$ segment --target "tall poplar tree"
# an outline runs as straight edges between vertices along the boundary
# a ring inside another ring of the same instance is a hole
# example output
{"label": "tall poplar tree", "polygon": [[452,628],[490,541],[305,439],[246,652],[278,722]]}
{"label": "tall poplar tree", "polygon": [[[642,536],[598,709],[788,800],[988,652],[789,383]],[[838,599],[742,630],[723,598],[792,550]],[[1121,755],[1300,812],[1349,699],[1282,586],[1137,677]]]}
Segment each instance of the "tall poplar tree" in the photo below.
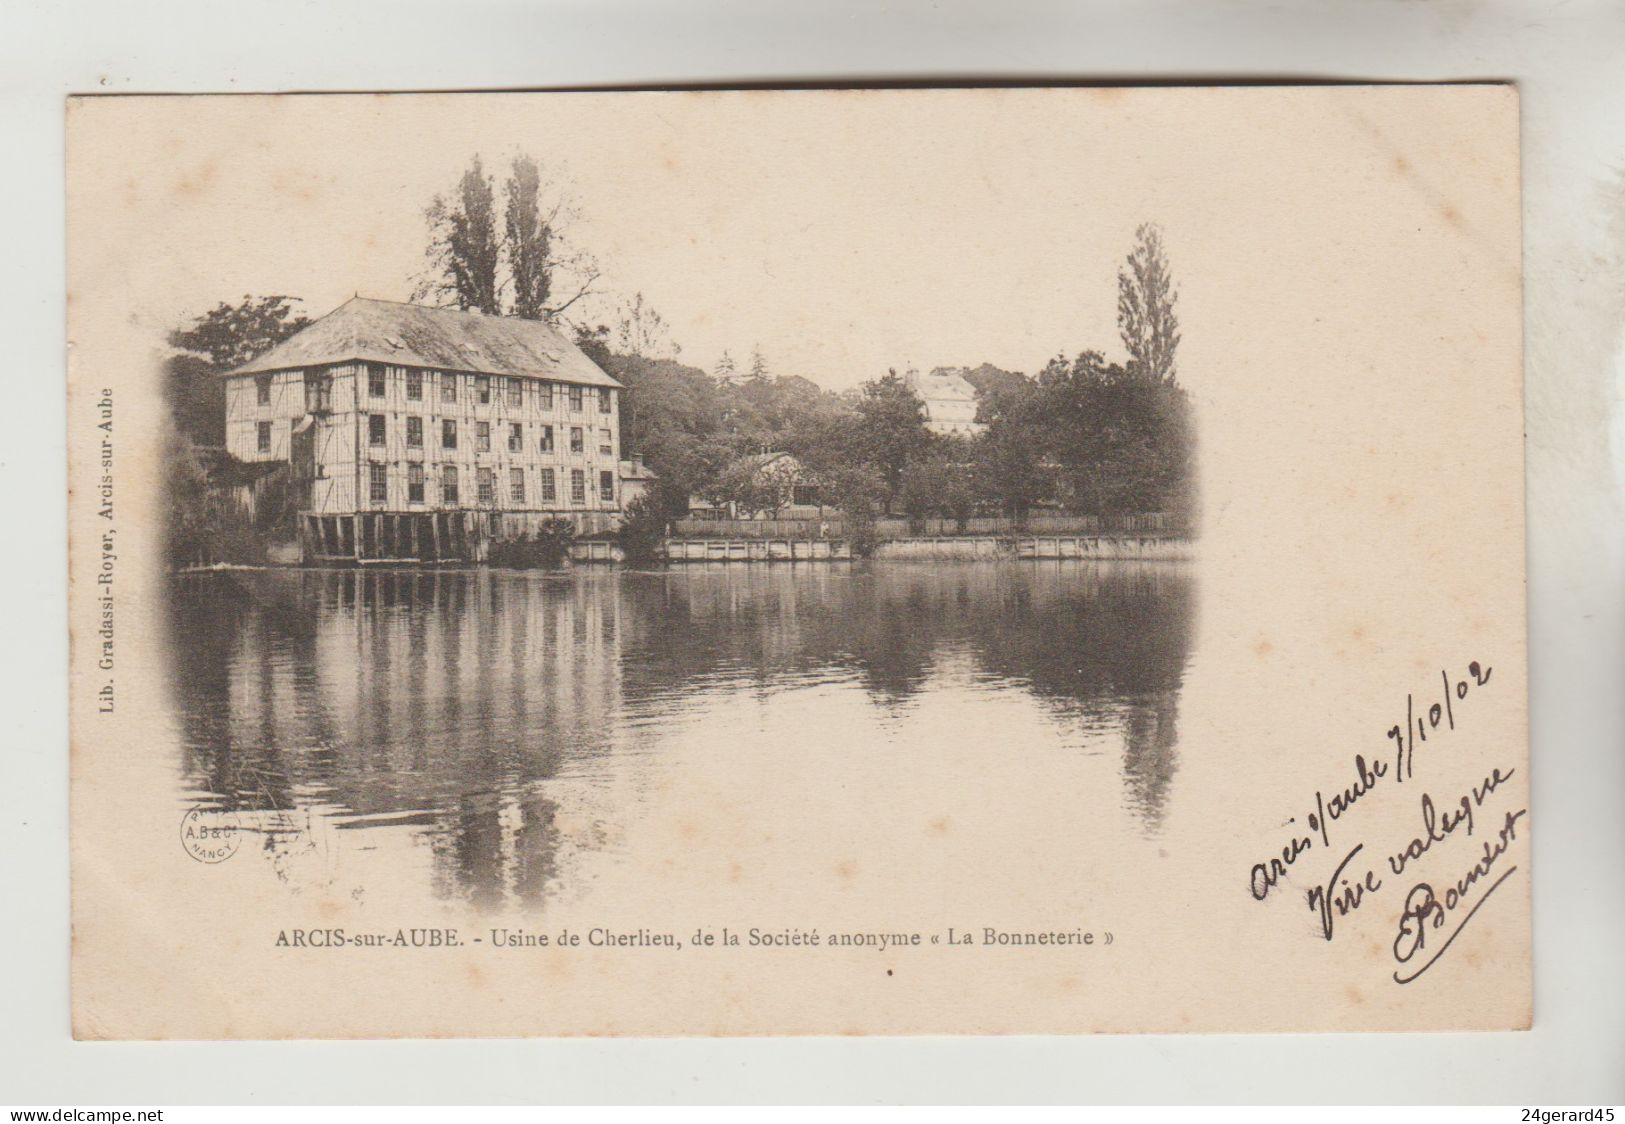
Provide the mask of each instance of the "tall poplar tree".
{"label": "tall poplar tree", "polygon": [[429,230],[428,268],[418,280],[412,297],[468,310],[550,321],[595,290],[601,270],[592,255],[575,247],[567,235],[578,215],[567,188],[543,178],[541,166],[527,154],[515,157],[504,183],[500,229],[495,183],[476,154],[451,196],[436,195],[425,212]]}
{"label": "tall poplar tree", "polygon": [[1118,322],[1123,345],[1131,357],[1130,371],[1147,382],[1174,384],[1176,378],[1176,353],[1180,338],[1176,309],[1178,294],[1171,277],[1159,227],[1147,222],[1136,229],[1136,244],[1118,275]]}
{"label": "tall poplar tree", "polygon": [[505,242],[512,284],[512,316],[528,319],[545,319],[548,314],[548,300],[552,289],[551,224],[543,219],[540,206],[540,174],[536,162],[527,155],[514,159],[511,173],[505,185]]}

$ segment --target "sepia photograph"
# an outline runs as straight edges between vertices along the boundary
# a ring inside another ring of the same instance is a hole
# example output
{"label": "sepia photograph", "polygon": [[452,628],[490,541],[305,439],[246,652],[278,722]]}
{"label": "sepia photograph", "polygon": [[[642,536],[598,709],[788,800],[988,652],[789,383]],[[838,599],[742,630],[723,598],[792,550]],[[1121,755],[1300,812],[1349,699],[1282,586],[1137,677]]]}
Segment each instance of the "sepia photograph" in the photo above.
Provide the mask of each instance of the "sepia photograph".
{"label": "sepia photograph", "polygon": [[[1529,1025],[1516,96],[1505,86],[1424,88],[814,90],[75,99],[69,106],[70,443],[97,483],[73,496],[77,1034],[90,1038],[1500,1029]],[[1295,1005],[1245,980],[1345,975],[1325,1005]],[[1446,1005],[1414,997],[1490,962],[1505,982]],[[166,978],[166,1004],[143,1001],[151,972]]]}
{"label": "sepia photograph", "polygon": [[58,1124],[387,1119],[763,1115],[768,1105],[955,1118],[1092,1109],[1111,1120],[1368,1118],[1607,1124],[1624,1112],[1625,755],[1625,479],[1625,9],[1611,0],[1150,0],[828,0],[244,4],[85,0],[14,6],[0,19],[8,228],[0,280],[9,361],[0,794],[0,1119]]}
{"label": "sepia photograph", "polygon": [[[354,296],[313,319],[282,294],[223,301],[173,331],[164,386],[174,421],[166,457],[170,671],[185,752],[176,792],[201,825],[230,823],[286,879],[319,891],[364,860],[420,872],[425,890],[487,909],[581,897],[619,856],[646,861],[628,841],[640,818],[662,814],[660,778],[684,753],[718,753],[747,728],[763,750],[762,784],[800,772],[771,759],[810,722],[840,735],[816,742],[818,774],[866,780],[906,811],[912,771],[928,760],[938,782],[1018,796],[1000,743],[1045,762],[1048,782],[1077,791],[1075,815],[1046,828],[1053,848],[1085,847],[1080,821],[1114,841],[1156,835],[1177,768],[1179,689],[1193,646],[1193,423],[1178,373],[1178,288],[1160,229],[1140,223],[1115,270],[1100,262],[1093,305],[1117,304],[1117,337],[1011,371],[985,361],[920,369],[908,356],[872,375],[840,365],[778,370],[760,341],[694,358],[644,293],[613,295],[567,221],[573,204],[540,197],[538,162],[522,154],[497,179],[475,153],[449,190],[423,207],[426,266],[411,302]],[[970,346],[1016,355],[1026,348],[989,333]],[[704,328],[707,337],[749,333],[749,319]],[[963,747],[941,744],[953,728],[982,730]],[[326,862],[302,862],[321,838]]]}

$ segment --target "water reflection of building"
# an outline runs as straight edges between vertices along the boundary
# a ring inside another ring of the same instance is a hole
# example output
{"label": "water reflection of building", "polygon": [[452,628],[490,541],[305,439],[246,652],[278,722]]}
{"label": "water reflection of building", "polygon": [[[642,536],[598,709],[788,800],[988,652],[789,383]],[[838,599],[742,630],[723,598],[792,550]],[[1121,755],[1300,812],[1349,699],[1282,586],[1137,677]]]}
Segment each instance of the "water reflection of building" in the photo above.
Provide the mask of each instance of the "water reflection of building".
{"label": "water reflection of building", "polygon": [[235,576],[235,593],[181,597],[179,628],[191,616],[219,612],[233,595],[241,602],[231,626],[187,628],[202,644],[181,646],[181,692],[194,695],[187,714],[191,772],[209,789],[240,808],[273,809],[312,804],[332,809],[339,830],[389,824],[428,827],[445,883],[491,905],[507,896],[540,896],[560,844],[546,782],[607,748],[619,687],[620,600],[608,584],[481,572],[303,572]]}
{"label": "water reflection of building", "polygon": [[566,575],[489,571],[314,571],[195,576],[181,579],[173,606],[175,682],[184,737],[190,795],[253,811],[311,810],[344,837],[390,827],[427,837],[436,892],[481,906],[540,901],[569,880],[574,853],[597,847],[630,815],[628,775],[646,767],[670,716],[699,694],[774,690],[816,680],[856,684],[882,709],[931,691],[940,660],[968,653],[980,678],[1040,699],[1061,724],[1120,739],[1123,801],[1150,828],[1160,821],[1176,769],[1179,691],[1192,640],[1194,579],[1178,566],[1011,563],[689,567],[669,573],[582,571]]}

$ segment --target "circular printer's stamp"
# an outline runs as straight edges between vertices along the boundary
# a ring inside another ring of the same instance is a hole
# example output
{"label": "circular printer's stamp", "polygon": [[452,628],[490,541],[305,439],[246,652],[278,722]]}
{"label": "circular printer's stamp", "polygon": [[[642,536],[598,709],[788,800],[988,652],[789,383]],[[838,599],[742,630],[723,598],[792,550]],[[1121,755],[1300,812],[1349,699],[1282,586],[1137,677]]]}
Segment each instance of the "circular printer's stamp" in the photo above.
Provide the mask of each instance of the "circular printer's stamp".
{"label": "circular printer's stamp", "polygon": [[243,833],[236,815],[231,811],[206,809],[194,807],[184,814],[180,827],[180,836],[184,851],[197,861],[210,864],[222,862],[232,857],[240,847]]}

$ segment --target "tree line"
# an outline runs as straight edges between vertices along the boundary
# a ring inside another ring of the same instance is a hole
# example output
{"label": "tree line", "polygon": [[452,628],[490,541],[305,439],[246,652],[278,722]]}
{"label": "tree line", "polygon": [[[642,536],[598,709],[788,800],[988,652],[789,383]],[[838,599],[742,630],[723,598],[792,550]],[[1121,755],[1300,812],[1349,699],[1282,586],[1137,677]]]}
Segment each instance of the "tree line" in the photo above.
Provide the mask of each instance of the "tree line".
{"label": "tree line", "polygon": [[928,430],[925,405],[894,369],[845,393],[832,393],[797,375],[771,373],[757,348],[748,377],[740,379],[728,354],[713,373],[666,358],[654,358],[610,346],[617,333],[605,325],[577,328],[577,343],[628,388],[622,422],[624,448],[640,452],[662,477],[655,492],[660,515],[672,519],[686,513],[691,497],[755,514],[771,514],[789,500],[785,490],[753,471],[752,454],[784,450],[798,459],[831,505],[860,518],[880,511],[961,520],[994,512],[1022,524],[1037,508],[1096,515],[1166,512],[1188,517],[1193,505],[1194,432],[1188,395],[1178,380],[1178,298],[1159,229],[1143,224],[1119,274],[1119,330],[1127,361],[1110,363],[1098,349],[1055,356],[1034,377],[985,365],[964,374],[976,389],[983,432],[974,438],[940,436]]}
{"label": "tree line", "polygon": [[[925,405],[895,370],[869,378],[854,390],[834,393],[794,373],[775,372],[757,344],[743,373],[727,351],[710,372],[684,362],[669,327],[640,291],[602,321],[581,317],[584,298],[601,294],[598,261],[575,242],[576,204],[567,190],[528,155],[514,156],[500,187],[477,155],[450,192],[434,196],[425,207],[425,268],[413,288],[414,299],[444,306],[552,322],[627,388],[620,420],[623,450],[641,455],[659,477],[641,518],[659,526],[688,512],[691,497],[759,514],[786,505],[789,482],[756,472],[762,452],[792,453],[827,504],[860,524],[880,512],[957,519],[995,512],[1020,522],[1040,508],[1087,514],[1189,511],[1192,501],[1193,433],[1188,396],[1178,380],[1178,296],[1160,229],[1143,224],[1118,272],[1118,328],[1127,361],[1111,363],[1098,349],[1057,356],[1032,376],[984,365],[964,374],[976,388],[982,433],[973,438],[939,436],[928,430]],[[197,524],[201,492],[217,465],[225,433],[222,373],[254,358],[309,323],[294,297],[275,295],[225,302],[173,332],[164,386],[175,424],[169,447],[174,512],[187,540],[210,532]]]}

